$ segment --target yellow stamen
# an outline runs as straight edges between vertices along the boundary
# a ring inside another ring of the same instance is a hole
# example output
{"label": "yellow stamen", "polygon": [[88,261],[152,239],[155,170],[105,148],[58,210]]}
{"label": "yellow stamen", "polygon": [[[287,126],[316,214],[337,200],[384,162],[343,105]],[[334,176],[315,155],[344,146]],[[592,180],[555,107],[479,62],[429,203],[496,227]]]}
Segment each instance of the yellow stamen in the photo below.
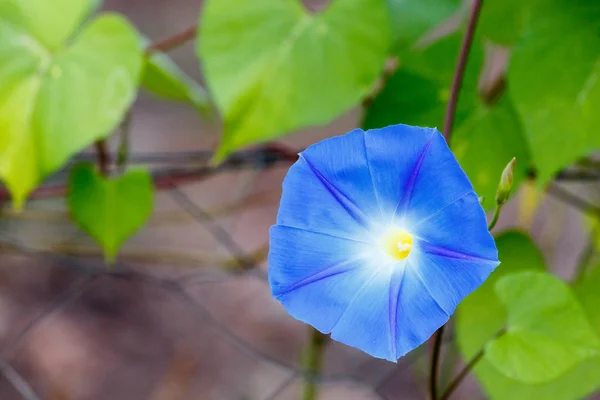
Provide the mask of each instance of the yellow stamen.
{"label": "yellow stamen", "polygon": [[401,260],[407,258],[411,251],[413,242],[412,235],[405,230],[396,228],[394,228],[387,233],[383,238],[382,248],[386,254],[396,259]]}

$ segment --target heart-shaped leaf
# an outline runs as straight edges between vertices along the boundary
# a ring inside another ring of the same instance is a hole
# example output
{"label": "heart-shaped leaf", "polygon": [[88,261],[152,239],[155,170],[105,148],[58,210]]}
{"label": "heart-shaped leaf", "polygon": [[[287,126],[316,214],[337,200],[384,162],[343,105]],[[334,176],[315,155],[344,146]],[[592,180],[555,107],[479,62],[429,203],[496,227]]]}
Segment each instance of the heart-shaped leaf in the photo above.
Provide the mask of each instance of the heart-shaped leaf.
{"label": "heart-shaped leaf", "polygon": [[502,373],[512,379],[533,384],[548,382],[559,377],[582,361],[600,355],[600,340],[592,328],[583,310],[569,287],[551,274],[538,272],[523,272],[502,277],[496,284],[496,293],[506,308],[508,315],[506,333],[486,345],[485,358]]}
{"label": "heart-shaped leaf", "polygon": [[74,33],[95,3],[89,0],[31,1],[4,0],[0,5],[0,175],[12,193],[14,205],[19,209],[30,191],[44,178],[61,167],[72,155],[87,147],[96,140],[107,136],[117,125],[135,97],[142,60],[141,44],[137,33],[122,17],[115,15],[102,16],[83,27],[79,34]]}
{"label": "heart-shaped leaf", "polygon": [[107,178],[100,175],[91,163],[83,163],[74,167],[71,172],[69,182],[68,204],[73,219],[80,227],[94,238],[104,249],[105,257],[108,262],[113,262],[120,246],[144,224],[152,212],[153,204],[153,187],[151,178],[146,170],[129,170],[121,176],[116,178]]}
{"label": "heart-shaped leaf", "polygon": [[[511,232],[498,237],[497,244],[502,263],[483,285],[461,303],[457,311],[456,329],[458,344],[465,360],[469,360],[506,324],[507,314],[494,290],[495,283],[503,276],[519,271],[544,269],[544,261],[541,254],[530,239],[521,233]],[[474,372],[489,398],[495,400],[509,399],[514,400],[548,399],[559,400],[574,400],[583,398],[600,387],[600,355],[579,364],[557,379],[544,384],[528,384],[511,379],[501,373],[484,358],[475,365]],[[600,284],[600,272],[590,276],[574,289],[596,332],[600,334],[600,320],[596,311],[600,303],[597,289]]]}
{"label": "heart-shaped leaf", "polygon": [[530,142],[533,158],[538,171],[540,184],[545,184],[561,169],[580,158],[589,154],[600,147],[600,136],[597,131],[600,124],[600,37],[600,1],[563,0],[543,1],[543,6],[536,7],[527,30],[515,47],[509,66],[508,81],[511,95],[524,123],[526,135]]}
{"label": "heart-shaped leaf", "polygon": [[318,14],[309,14],[299,0],[208,0],[205,4],[198,41],[198,55],[202,59],[208,85],[225,120],[225,129],[221,144],[216,156],[217,162],[239,147],[275,138],[302,127],[327,123],[359,102],[371,89],[383,68],[389,41],[389,22],[384,0],[335,0]]}

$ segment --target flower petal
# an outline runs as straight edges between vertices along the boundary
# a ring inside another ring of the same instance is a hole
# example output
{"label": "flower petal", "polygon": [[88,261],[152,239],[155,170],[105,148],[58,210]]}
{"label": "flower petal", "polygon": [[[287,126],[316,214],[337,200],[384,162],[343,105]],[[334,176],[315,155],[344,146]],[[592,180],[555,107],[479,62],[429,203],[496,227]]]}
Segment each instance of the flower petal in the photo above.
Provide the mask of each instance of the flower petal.
{"label": "flower petal", "polygon": [[398,300],[396,326],[396,357],[399,358],[419,346],[429,338],[440,327],[448,321],[449,315],[444,311],[433,297],[421,280],[416,269],[411,263],[407,261],[403,279],[399,289]]}
{"label": "flower petal", "polygon": [[348,305],[373,274],[373,270],[366,267],[364,244],[317,233],[277,225],[270,228],[271,248],[269,255],[269,279],[273,296],[282,302],[290,314],[296,318],[313,326],[322,332],[330,332],[346,309]]}
{"label": "flower petal", "polygon": [[428,145],[432,139],[434,134],[440,135],[435,129],[415,127],[400,124],[378,129],[373,129],[365,132],[365,144],[369,166],[373,177],[374,188],[380,203],[383,217],[388,219],[392,218],[400,202],[408,200],[406,196],[412,192],[416,178],[418,177],[420,166],[423,161]]}
{"label": "flower petal", "polygon": [[290,169],[283,183],[283,191],[277,223],[313,231],[364,240],[369,233],[373,213],[378,213],[379,208],[372,187],[371,177],[367,168],[364,147],[363,131],[358,129],[345,135],[332,138],[311,146],[300,154],[300,158]]}
{"label": "flower petal", "polygon": [[448,315],[453,314],[458,303],[483,283],[499,264],[497,260],[488,260],[461,253],[453,252],[433,246],[417,239],[414,250],[415,254],[411,254],[412,260],[416,260],[412,264],[424,284],[440,306]]}
{"label": "flower petal", "polygon": [[[390,269],[385,268],[376,270],[369,280],[364,281],[364,285],[360,291],[354,292],[354,296],[332,331],[332,338],[343,343],[360,349],[375,357],[387,359],[394,362],[398,359],[395,354],[395,335],[393,335],[392,324],[394,322],[389,311],[394,305],[389,301],[396,296],[391,296],[392,280],[393,273]],[[396,280],[402,279],[400,273]]]}
{"label": "flower petal", "polygon": [[493,237],[488,231],[485,214],[479,203],[477,195],[471,192],[448,205],[415,224],[411,228],[411,232],[423,241],[427,242],[428,246],[423,251],[449,257],[453,257],[452,253],[470,257],[472,259],[498,261],[498,254]]}
{"label": "flower petal", "polygon": [[[398,125],[365,132],[360,130],[313,145],[303,152],[286,177],[277,225],[271,228],[271,247],[269,255],[269,279],[274,297],[281,301],[291,315],[342,342],[360,349],[374,356],[394,361],[421,344],[446,322],[460,301],[484,281],[499,263],[493,238],[488,231],[485,216],[471,184],[438,131],[433,129]],[[395,261],[386,256],[378,241],[389,226],[396,223],[413,235],[413,252],[405,261]]]}
{"label": "flower petal", "polygon": [[[467,176],[448,147],[445,140],[437,131],[434,135],[420,166],[407,206],[402,210],[399,206],[398,212],[406,211],[406,215],[409,225],[417,223],[429,217],[469,194],[475,192]],[[395,215],[400,218],[404,215]],[[478,203],[477,208],[481,209]],[[483,218],[483,211],[480,212]]]}
{"label": "flower petal", "polygon": [[370,279],[349,305],[347,309],[333,329],[331,338],[360,349],[373,356],[394,361],[420,345],[448,320],[448,315],[430,294],[413,267],[407,263],[401,263],[392,269],[381,269]]}
{"label": "flower petal", "polygon": [[340,202],[314,173],[304,158],[300,158],[290,169],[283,183],[283,192],[277,217],[277,224],[295,227],[311,231],[320,232],[346,237],[364,239],[367,235],[368,229],[347,211],[353,207],[344,208]]}

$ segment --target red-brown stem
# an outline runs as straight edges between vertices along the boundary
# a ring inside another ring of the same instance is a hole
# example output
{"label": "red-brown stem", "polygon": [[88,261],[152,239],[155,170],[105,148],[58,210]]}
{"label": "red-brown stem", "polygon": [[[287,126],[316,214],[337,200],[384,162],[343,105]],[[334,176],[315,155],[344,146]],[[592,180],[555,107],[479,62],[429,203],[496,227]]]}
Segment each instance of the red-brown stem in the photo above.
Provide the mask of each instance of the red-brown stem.
{"label": "red-brown stem", "polygon": [[451,89],[451,93],[444,121],[443,135],[449,145],[455,116],[455,113],[463,78],[469,55],[475,31],[483,0],[474,0],[468,24],[467,30],[464,37],[456,67]]}
{"label": "red-brown stem", "polygon": [[150,54],[154,52],[166,52],[182,45],[195,38],[196,37],[197,29],[196,24],[179,33],[172,36],[155,42],[149,45],[146,51],[146,54]]}

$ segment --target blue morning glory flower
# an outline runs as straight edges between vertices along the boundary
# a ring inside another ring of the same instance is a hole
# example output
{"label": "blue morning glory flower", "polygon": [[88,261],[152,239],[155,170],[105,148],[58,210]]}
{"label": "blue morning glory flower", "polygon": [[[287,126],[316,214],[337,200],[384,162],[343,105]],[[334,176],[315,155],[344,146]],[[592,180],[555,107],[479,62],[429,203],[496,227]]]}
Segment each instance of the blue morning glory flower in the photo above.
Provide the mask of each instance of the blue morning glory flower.
{"label": "blue morning glory flower", "polygon": [[292,316],[313,326],[334,339],[377,357],[394,361],[421,344],[446,322],[460,301],[480,285],[499,264],[495,243],[487,228],[485,215],[470,182],[439,132],[435,129],[397,125],[384,128],[364,131],[360,129],[314,144],[301,153],[299,159],[290,169],[283,183],[283,192],[276,224],[270,230],[269,279],[273,296],[281,302]]}

